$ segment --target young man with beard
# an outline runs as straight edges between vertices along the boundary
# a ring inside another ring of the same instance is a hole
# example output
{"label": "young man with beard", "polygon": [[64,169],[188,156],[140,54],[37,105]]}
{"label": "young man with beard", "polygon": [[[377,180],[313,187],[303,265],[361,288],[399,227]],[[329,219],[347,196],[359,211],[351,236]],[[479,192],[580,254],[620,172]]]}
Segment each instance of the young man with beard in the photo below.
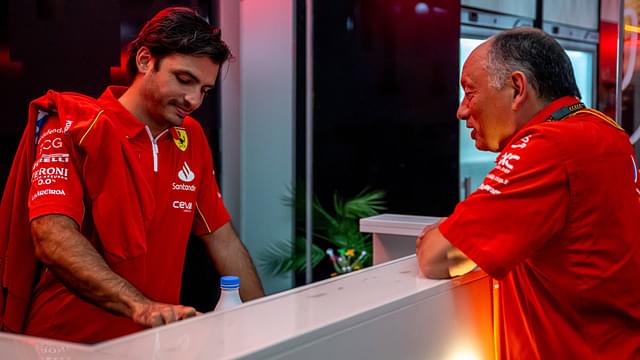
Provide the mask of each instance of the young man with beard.
{"label": "young man with beard", "polygon": [[92,343],[128,334],[145,328],[169,323],[197,315],[195,308],[179,305],[181,278],[187,242],[191,233],[202,238],[220,275],[239,275],[242,281],[241,296],[245,301],[263,296],[262,287],[249,254],[233,230],[216,183],[211,153],[203,129],[189,114],[200,106],[205,96],[214,86],[221,66],[231,55],[219,32],[189,8],[169,8],[160,12],[147,23],[129,47],[128,70],[133,78],[130,87],[109,87],[98,100],[77,94],[51,92],[31,104],[28,123],[8,182],[0,211],[4,215],[0,229],[7,240],[3,244],[3,297],[0,323],[5,331],[63,340]]}

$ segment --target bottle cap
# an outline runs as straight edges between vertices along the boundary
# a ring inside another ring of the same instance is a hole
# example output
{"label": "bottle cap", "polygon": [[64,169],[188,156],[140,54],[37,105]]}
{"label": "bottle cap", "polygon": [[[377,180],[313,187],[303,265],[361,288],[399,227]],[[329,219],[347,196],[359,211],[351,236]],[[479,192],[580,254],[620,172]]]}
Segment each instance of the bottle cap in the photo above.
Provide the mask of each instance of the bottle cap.
{"label": "bottle cap", "polygon": [[226,289],[230,289],[239,288],[240,282],[240,280],[238,276],[224,276],[220,278],[220,287]]}

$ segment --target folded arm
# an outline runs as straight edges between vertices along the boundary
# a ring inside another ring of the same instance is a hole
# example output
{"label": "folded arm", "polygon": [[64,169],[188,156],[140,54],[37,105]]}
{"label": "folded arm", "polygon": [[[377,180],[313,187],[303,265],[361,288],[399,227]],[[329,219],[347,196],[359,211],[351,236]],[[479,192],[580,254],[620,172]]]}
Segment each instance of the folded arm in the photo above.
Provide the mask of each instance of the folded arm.
{"label": "folded arm", "polygon": [[229,222],[212,233],[202,236],[202,239],[206,244],[209,254],[213,261],[219,274],[223,275],[232,275],[239,276],[241,281],[240,288],[240,294],[243,301],[247,301],[264,296],[264,291],[249,253],[236,234]]}
{"label": "folded arm", "polygon": [[77,224],[67,216],[61,215],[47,215],[34,219],[31,223],[31,230],[37,257],[68,289],[81,298],[114,314],[129,317],[138,324],[147,327],[160,325],[196,315],[195,309],[189,307],[161,303],[152,301],[146,297],[130,283],[112,271],[101,256],[87,239],[79,232]]}
{"label": "folded arm", "polygon": [[450,243],[438,229],[440,222],[426,227],[417,239],[416,246],[416,253],[420,270],[427,278],[442,279],[449,278],[465,274],[474,269],[477,265],[467,257]]}

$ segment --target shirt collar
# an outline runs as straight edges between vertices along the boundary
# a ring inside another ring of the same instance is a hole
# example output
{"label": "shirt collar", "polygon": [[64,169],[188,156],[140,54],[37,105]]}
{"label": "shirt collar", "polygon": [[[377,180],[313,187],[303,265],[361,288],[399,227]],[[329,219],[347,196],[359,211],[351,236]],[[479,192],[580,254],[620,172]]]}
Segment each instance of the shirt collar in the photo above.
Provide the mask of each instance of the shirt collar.
{"label": "shirt collar", "polygon": [[582,102],[577,97],[573,96],[564,96],[553,101],[537,113],[519,130],[509,139],[505,142],[508,146],[514,139],[518,139],[520,138],[519,134],[525,130],[535,125],[542,123],[546,121],[550,118],[552,114],[563,107],[572,105]]}
{"label": "shirt collar", "polygon": [[127,89],[127,87],[119,86],[109,86],[100,97],[98,100],[104,107],[114,115],[112,119],[122,126],[127,137],[134,137],[145,130],[145,124],[128,111],[118,100],[120,96],[122,96]]}
{"label": "shirt collar", "polygon": [[[103,93],[97,101],[114,115],[114,120],[124,127],[125,134],[128,138],[132,138],[144,131],[146,136],[145,124],[128,111],[118,100],[124,93],[127,89],[127,87],[121,86],[109,86]],[[181,139],[179,131],[186,131],[185,127],[172,127],[168,133],[175,140]]]}

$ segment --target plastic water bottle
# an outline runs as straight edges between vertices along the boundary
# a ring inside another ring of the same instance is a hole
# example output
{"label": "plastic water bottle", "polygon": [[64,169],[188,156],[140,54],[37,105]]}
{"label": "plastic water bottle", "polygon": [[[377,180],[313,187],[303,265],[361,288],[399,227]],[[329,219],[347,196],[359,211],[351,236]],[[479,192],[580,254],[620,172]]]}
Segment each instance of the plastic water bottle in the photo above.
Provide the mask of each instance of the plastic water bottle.
{"label": "plastic water bottle", "polygon": [[243,303],[242,302],[239,293],[240,280],[238,276],[224,276],[220,278],[220,297],[214,311],[226,310],[237,306]]}

